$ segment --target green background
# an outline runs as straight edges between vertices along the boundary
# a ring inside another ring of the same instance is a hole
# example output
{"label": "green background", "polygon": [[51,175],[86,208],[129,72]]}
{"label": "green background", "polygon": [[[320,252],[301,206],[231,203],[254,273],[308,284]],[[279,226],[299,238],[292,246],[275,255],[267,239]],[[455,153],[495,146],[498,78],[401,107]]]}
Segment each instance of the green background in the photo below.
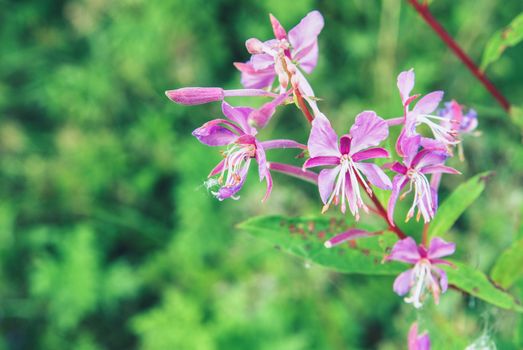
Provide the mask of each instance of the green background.
{"label": "green background", "polygon": [[[253,172],[238,201],[217,202],[202,185],[207,173],[221,159],[218,151],[199,144],[189,133],[207,120],[220,116],[220,103],[188,108],[170,103],[163,91],[185,86],[239,87],[239,75],[231,62],[249,59],[243,43],[250,37],[269,39],[272,35],[267,13],[272,12],[288,30],[310,10],[319,9],[325,17],[325,27],[319,38],[320,62],[309,80],[322,101],[320,107],[340,133],[347,131],[357,113],[370,108],[387,119],[401,114],[401,104],[395,84],[398,72],[413,67],[417,75],[415,91],[423,93],[442,88],[447,95],[478,110],[482,137],[465,139],[466,162],[451,161],[465,175],[445,178],[440,199],[464,179],[482,171],[496,171],[484,194],[460,220],[447,238],[458,243],[457,257],[487,272],[500,252],[523,233],[523,157],[520,132],[485,90],[403,0],[300,1],[164,0],[0,1],[0,349],[322,349],[405,349],[407,327],[416,319],[430,332],[436,349],[462,349],[483,334],[495,341],[499,349],[518,349],[511,342],[519,326],[516,315],[493,308],[453,291],[446,294],[437,310],[429,306],[417,314],[392,292],[392,278],[334,274],[289,256],[233,227],[252,215],[279,213],[287,215],[318,214],[322,207],[315,187],[275,174],[273,194],[267,203],[259,204],[265,190]],[[490,36],[523,10],[521,0],[434,0],[430,9],[477,63]],[[510,49],[487,70],[488,75],[513,104],[523,104],[523,44]],[[261,137],[288,137],[305,143],[309,128],[295,107],[281,108]],[[273,151],[268,157],[301,165],[292,151]],[[420,232],[414,222],[404,228],[410,232]],[[236,98],[232,104],[261,102]],[[514,291],[523,296],[521,281]],[[398,215],[404,215],[406,207],[400,207]]]}

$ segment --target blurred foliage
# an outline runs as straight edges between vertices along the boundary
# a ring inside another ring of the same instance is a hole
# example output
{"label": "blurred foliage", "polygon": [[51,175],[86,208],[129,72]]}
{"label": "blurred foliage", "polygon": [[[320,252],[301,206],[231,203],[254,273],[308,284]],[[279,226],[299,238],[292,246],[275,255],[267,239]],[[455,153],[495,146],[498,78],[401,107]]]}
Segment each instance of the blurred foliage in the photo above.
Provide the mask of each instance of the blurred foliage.
{"label": "blurred foliage", "polygon": [[[444,89],[447,95],[479,110],[482,137],[465,139],[466,162],[451,164],[464,172],[463,177],[444,178],[443,198],[462,181],[481,171],[494,170],[496,174],[481,197],[457,222],[448,238],[459,243],[457,256],[484,271],[490,268],[501,251],[522,236],[523,192],[523,156],[520,133],[483,88],[402,0],[372,1],[262,1],[145,0],[0,1],[0,195],[3,199],[0,205],[0,349],[383,349],[403,349],[409,323],[416,318],[445,349],[460,349],[486,333],[502,349],[511,349],[515,335],[521,344],[521,323],[513,314],[491,308],[474,299],[449,291],[431,318],[423,311],[417,314],[391,291],[392,278],[341,275],[306,265],[235,229],[234,224],[256,214],[317,214],[321,208],[316,188],[275,174],[275,190],[267,205],[258,204],[264,189],[252,176],[239,201],[216,202],[201,184],[221,155],[193,140],[189,132],[220,112],[217,104],[188,108],[169,103],[162,91],[187,85],[239,87],[239,75],[230,63],[248,59],[243,43],[248,37],[271,38],[267,13],[272,12],[289,29],[312,8],[324,13],[326,25],[320,37],[320,63],[309,80],[323,101],[321,110],[331,118],[337,130],[346,130],[361,109],[373,109],[386,118],[402,113],[394,81],[401,70],[414,67],[417,73],[416,92]],[[489,38],[523,10],[521,1],[466,0],[462,1],[438,0],[430,8],[477,62]],[[489,67],[489,76],[515,105],[522,105],[523,47],[518,44]],[[297,111],[290,108],[280,111],[263,137],[289,137],[305,142],[308,128]],[[288,151],[273,151],[270,158],[298,163]],[[412,233],[421,229],[415,222],[404,226]],[[512,288],[523,297],[521,280]]]}

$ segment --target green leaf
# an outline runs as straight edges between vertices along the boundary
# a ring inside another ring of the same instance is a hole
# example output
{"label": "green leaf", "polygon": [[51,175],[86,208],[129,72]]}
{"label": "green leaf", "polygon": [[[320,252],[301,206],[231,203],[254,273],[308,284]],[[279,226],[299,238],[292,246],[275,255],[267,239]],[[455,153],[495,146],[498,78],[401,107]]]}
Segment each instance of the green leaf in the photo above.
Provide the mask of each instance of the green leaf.
{"label": "green leaf", "polygon": [[[333,236],[346,230],[349,226],[342,220],[324,217],[312,217],[290,218],[279,216],[263,216],[250,219],[240,224],[239,228],[244,230],[256,237],[263,239],[289,253],[317,264],[340,272],[375,275],[395,275],[405,270],[405,266],[396,262],[382,263],[382,259],[397,240],[395,235],[388,232],[378,236],[360,238],[352,244],[347,243],[329,249],[324,247],[324,242]],[[362,229],[369,229],[361,225],[357,226]]]}
{"label": "green leaf", "polygon": [[501,308],[521,312],[523,312],[523,308],[512,295],[498,288],[493,284],[489,280],[485,274],[463,263],[451,261],[457,267],[443,266],[443,269],[447,272],[449,284],[477,298]]}
{"label": "green leaf", "polygon": [[491,277],[494,282],[506,289],[511,287],[513,283],[523,276],[523,238],[517,241],[502,253],[495,263],[491,271]]}
{"label": "green leaf", "polygon": [[492,173],[490,172],[486,172],[478,174],[459,186],[439,207],[437,213],[430,226],[429,233],[429,237],[441,236],[447,232],[462,214],[479,196],[484,190],[486,181]]}
{"label": "green leaf", "polygon": [[523,13],[521,13],[505,28],[495,33],[487,43],[483,56],[481,67],[483,71],[492,63],[498,60],[504,52],[506,48],[514,46],[523,40]]}

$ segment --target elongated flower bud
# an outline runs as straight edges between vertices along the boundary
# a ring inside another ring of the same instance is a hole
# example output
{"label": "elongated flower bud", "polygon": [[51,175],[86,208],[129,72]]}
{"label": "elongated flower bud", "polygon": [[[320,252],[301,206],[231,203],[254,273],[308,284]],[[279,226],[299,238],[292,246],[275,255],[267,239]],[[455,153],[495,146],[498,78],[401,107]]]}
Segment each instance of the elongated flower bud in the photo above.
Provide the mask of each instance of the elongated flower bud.
{"label": "elongated flower bud", "polygon": [[264,44],[259,40],[255,38],[251,38],[247,40],[245,44],[248,52],[251,54],[263,54],[264,52]]}
{"label": "elongated flower bud", "polygon": [[174,90],[170,90],[165,92],[166,96],[171,100],[176,103],[184,105],[197,105],[212,102],[218,101],[222,101],[224,97],[224,93],[223,89],[219,88],[209,87],[188,87]]}

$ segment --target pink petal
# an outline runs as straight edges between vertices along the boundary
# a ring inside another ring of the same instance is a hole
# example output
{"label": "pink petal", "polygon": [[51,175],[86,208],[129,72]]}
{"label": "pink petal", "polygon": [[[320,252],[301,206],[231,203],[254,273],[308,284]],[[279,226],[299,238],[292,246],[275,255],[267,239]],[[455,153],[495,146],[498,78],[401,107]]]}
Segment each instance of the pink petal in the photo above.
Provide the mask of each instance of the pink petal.
{"label": "pink petal", "polygon": [[391,260],[400,261],[412,264],[414,264],[422,258],[419,252],[418,247],[416,243],[412,237],[408,237],[397,242],[392,249],[391,253],[387,258],[387,260]]}
{"label": "pink petal", "polygon": [[303,169],[320,166],[326,166],[339,165],[340,163],[340,158],[338,157],[326,156],[321,156],[319,157],[310,158],[303,164]]}
{"label": "pink petal", "polygon": [[430,166],[440,165],[444,163],[448,159],[449,155],[447,153],[436,150],[432,150],[424,149],[417,153],[411,162],[411,166],[417,169],[421,169]]}
{"label": "pink petal", "polygon": [[327,241],[324,244],[326,248],[330,248],[340,244],[349,240],[351,240],[364,237],[369,237],[373,235],[375,235],[375,233],[355,228],[351,228],[344,232],[335,236]]}
{"label": "pink petal", "polygon": [[249,88],[260,89],[269,87],[273,84],[276,74],[273,66],[258,71],[254,69],[251,62],[244,63],[236,62],[235,61],[234,65],[241,73],[241,83],[245,88]]}
{"label": "pink petal", "polygon": [[256,141],[255,140],[256,150],[256,160],[258,164],[260,181],[262,181],[265,177],[268,172],[266,157],[265,151],[264,150],[262,146]]}
{"label": "pink petal", "polygon": [[418,326],[417,322],[414,322],[410,328],[408,335],[408,350],[419,350],[417,345],[418,341]]}
{"label": "pink petal", "polygon": [[410,167],[414,158],[418,153],[419,145],[420,147],[421,136],[417,135],[408,137],[406,134],[402,133],[398,139],[397,148],[398,154],[404,158],[404,162],[407,167]]}
{"label": "pink petal", "polygon": [[437,107],[441,101],[443,97],[443,91],[435,91],[426,95],[419,100],[413,110],[414,113],[423,114],[430,114],[435,111]]}
{"label": "pink petal", "polygon": [[372,111],[364,111],[356,116],[355,122],[351,128],[350,135],[352,140],[351,145],[351,155],[369,147],[376,146],[382,141],[387,138],[389,133],[387,123],[374,112]]}
{"label": "pink petal", "polygon": [[455,169],[454,168],[443,165],[436,165],[432,166],[427,166],[420,169],[420,172],[427,174],[445,173],[452,174],[460,174],[462,173]]}
{"label": "pink petal", "polygon": [[306,49],[302,50],[296,55],[295,55],[294,59],[299,62],[300,67],[307,73],[309,74],[313,71],[317,64],[319,52],[318,45],[316,41]]}
{"label": "pink petal", "polygon": [[408,170],[404,165],[398,162],[394,162],[390,169],[395,172],[403,175],[407,175],[406,174]]}
{"label": "pink petal", "polygon": [[251,56],[250,62],[255,71],[262,71],[265,69],[269,68],[274,69],[274,57],[268,54],[255,54]]}
{"label": "pink petal", "polygon": [[400,193],[404,186],[408,183],[409,179],[404,175],[397,175],[393,178],[392,185],[392,190],[391,194],[389,198],[388,207],[388,219],[390,223],[394,222],[394,212],[397,201]]}
{"label": "pink petal", "polygon": [[442,269],[433,267],[433,268],[439,275],[439,284],[441,288],[441,293],[445,293],[447,291],[448,287],[448,278],[446,272]]}
{"label": "pink petal", "polygon": [[389,152],[386,149],[382,148],[369,148],[371,149],[364,150],[356,153],[351,156],[353,157],[351,157],[353,161],[358,162],[364,160],[378,158],[389,158],[390,156]]}
{"label": "pink petal", "polygon": [[267,183],[267,187],[266,192],[263,198],[262,197],[262,202],[265,202],[271,194],[273,185],[272,177],[269,171],[267,170],[265,177],[266,183]]}
{"label": "pink petal", "polygon": [[411,350],[430,350],[431,346],[429,335],[426,332],[424,333],[418,337],[417,346],[417,347],[413,349],[408,349]]}
{"label": "pink petal", "polygon": [[393,291],[397,294],[401,296],[402,296],[408,293],[411,287],[413,269],[409,269],[399,274],[401,275],[398,275],[394,282],[393,287]]}
{"label": "pink petal", "polygon": [[319,114],[314,118],[310,135],[308,142],[308,149],[311,157],[326,156],[340,157],[340,154],[337,143],[337,136],[334,130],[333,130],[329,121],[323,114]]}
{"label": "pink petal", "polygon": [[285,30],[278,20],[271,14],[269,14],[271,23],[275,37],[276,39],[281,40],[287,37],[285,36],[287,35]]}
{"label": "pink petal", "polygon": [[255,134],[255,129],[250,126],[248,122],[249,115],[251,114],[254,109],[249,107],[234,107],[230,105],[224,101],[222,104],[222,113],[228,118],[232,121],[237,123],[245,133],[250,134]]}
{"label": "pink petal", "polygon": [[327,203],[332,192],[333,192],[336,179],[340,171],[340,166],[330,169],[324,169],[319,173],[318,180],[318,185],[321,198],[324,204],[328,204]]}
{"label": "pink petal", "polygon": [[414,86],[415,76],[413,69],[411,68],[410,70],[402,72],[398,75],[397,80],[397,86],[399,90],[402,101],[405,104],[406,101],[409,97],[412,90]]}
{"label": "pink petal", "polygon": [[271,101],[266,103],[261,107],[252,111],[248,116],[248,120],[253,122],[260,129],[265,127],[271,119],[274,114],[276,110],[276,107],[282,104],[286,100],[289,95],[291,91],[289,91],[280,95],[276,98]]}
{"label": "pink petal", "polygon": [[215,176],[216,175],[222,171],[224,167],[225,161],[225,159],[223,159],[213,168],[208,176],[209,177]]}
{"label": "pink petal", "polygon": [[[288,34],[288,38],[292,48],[293,58],[303,58],[305,55],[301,52],[304,51],[310,54],[310,51],[317,52],[317,49],[310,47],[317,45],[317,37],[323,28],[324,22],[322,15],[317,11],[312,11],[300,21],[300,23],[290,30]],[[313,68],[316,64],[317,54],[314,54],[306,60],[306,66]]]}
{"label": "pink petal", "polygon": [[438,237],[434,237],[431,241],[429,246],[428,253],[428,259],[435,259],[450,255],[455,252],[455,243],[448,242]]}
{"label": "pink petal", "polygon": [[191,134],[194,136],[202,143],[209,146],[221,146],[228,145],[234,142],[238,137],[235,133],[221,125],[220,125],[214,121],[220,122],[220,120],[215,120],[206,123],[202,126],[194,130]]}
{"label": "pink petal", "polygon": [[392,184],[390,180],[380,167],[375,164],[371,163],[356,163],[356,167],[361,170],[361,171],[366,177],[370,182],[373,185],[379,188],[386,190],[392,190]]}

